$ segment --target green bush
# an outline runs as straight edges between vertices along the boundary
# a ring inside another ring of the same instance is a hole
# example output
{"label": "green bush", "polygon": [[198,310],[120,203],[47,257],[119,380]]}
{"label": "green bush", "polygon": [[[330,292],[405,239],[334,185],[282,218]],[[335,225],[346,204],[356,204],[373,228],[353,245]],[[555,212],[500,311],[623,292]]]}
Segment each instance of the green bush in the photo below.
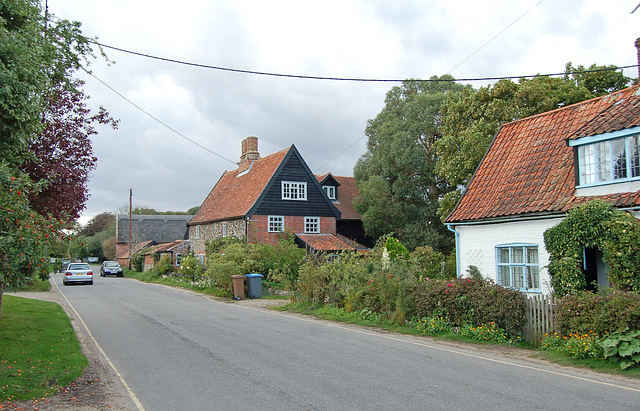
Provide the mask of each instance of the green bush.
{"label": "green bush", "polygon": [[130,259],[131,266],[133,271],[142,272],[143,270],[144,260],[144,256],[140,254],[134,254]]}
{"label": "green bush", "polygon": [[418,283],[414,288],[412,298],[414,304],[415,314],[419,318],[432,316],[438,314],[445,318],[450,325],[461,327],[466,324],[488,324],[493,323],[499,328],[504,329],[510,336],[516,336],[520,334],[525,323],[525,302],[526,296],[522,293],[499,286],[489,280],[462,278],[447,280],[431,280]]}
{"label": "green bush", "polygon": [[557,332],[565,336],[572,334],[587,334],[594,331],[599,336],[628,329],[640,329],[640,296],[630,292],[615,291],[607,295],[586,292],[565,296],[557,302],[554,313]]}
{"label": "green bush", "polygon": [[633,331],[626,330],[622,332],[613,333],[599,342],[600,347],[602,348],[604,357],[613,362],[619,362],[622,369],[626,369],[633,366],[640,364],[640,331],[637,330]]}
{"label": "green bush", "polygon": [[446,269],[446,257],[441,253],[428,246],[423,247],[417,247],[410,255],[410,265],[415,277],[421,281],[425,279],[446,279],[455,277],[455,271],[453,276],[445,271]]}
{"label": "green bush", "polygon": [[198,277],[202,275],[204,271],[201,261],[191,253],[183,258],[179,270],[180,274],[194,278]]}
{"label": "green bush", "polygon": [[257,264],[256,271],[264,276],[266,281],[275,281],[290,285],[294,284],[297,280],[299,268],[305,260],[306,255],[306,251],[298,247],[291,236],[283,236],[280,241],[274,245],[268,244],[257,244],[253,245],[256,254]]}
{"label": "green bush", "polygon": [[171,259],[168,255],[163,255],[160,259],[155,265],[154,267],[158,273],[158,274],[163,275],[170,273],[173,271],[173,265]]}

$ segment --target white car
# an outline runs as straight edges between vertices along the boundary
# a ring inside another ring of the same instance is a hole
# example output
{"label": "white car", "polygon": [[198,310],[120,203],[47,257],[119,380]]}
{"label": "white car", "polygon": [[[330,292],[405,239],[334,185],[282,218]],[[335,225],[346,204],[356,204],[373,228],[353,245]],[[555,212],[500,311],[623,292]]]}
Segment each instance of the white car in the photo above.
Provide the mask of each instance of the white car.
{"label": "white car", "polygon": [[86,263],[70,263],[67,267],[64,273],[63,282],[64,285],[67,285],[71,283],[84,283],[93,284],[93,273],[91,267]]}

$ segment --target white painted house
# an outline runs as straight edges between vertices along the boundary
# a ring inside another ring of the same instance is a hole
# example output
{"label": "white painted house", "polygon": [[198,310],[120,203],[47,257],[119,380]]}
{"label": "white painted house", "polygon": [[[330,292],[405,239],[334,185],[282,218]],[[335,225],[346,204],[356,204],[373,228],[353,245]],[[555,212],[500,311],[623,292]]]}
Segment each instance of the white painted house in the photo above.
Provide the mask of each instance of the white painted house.
{"label": "white painted house", "polygon": [[[615,93],[509,123],[502,126],[460,201],[445,223],[455,232],[458,269],[458,276],[464,276],[469,266],[476,266],[483,276],[501,285],[533,293],[551,293],[550,280],[546,267],[549,263],[549,256],[544,244],[543,233],[561,221],[569,210],[594,198],[599,198],[612,204],[616,207],[640,215],[640,86],[635,86]],[[583,268],[588,282],[597,281],[599,286],[607,286],[606,268],[598,250],[584,249]]]}

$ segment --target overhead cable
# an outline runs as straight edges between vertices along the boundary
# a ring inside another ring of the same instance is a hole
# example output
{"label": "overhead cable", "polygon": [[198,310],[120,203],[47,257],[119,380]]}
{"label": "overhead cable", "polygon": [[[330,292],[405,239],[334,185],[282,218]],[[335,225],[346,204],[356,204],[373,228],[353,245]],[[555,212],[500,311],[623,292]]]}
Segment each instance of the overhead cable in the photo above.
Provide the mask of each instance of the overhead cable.
{"label": "overhead cable", "polygon": [[638,64],[625,66],[588,70],[577,71],[570,73],[560,73],[542,74],[511,76],[491,77],[469,78],[447,79],[438,78],[432,79],[384,79],[362,78],[326,77],[321,76],[301,75],[267,72],[232,68],[189,62],[146,54],[116,47],[97,42],[93,42],[99,46],[118,51],[151,59],[195,67],[223,71],[247,74],[278,77],[303,79],[336,81],[355,82],[386,82],[390,83],[395,82],[413,81],[418,82],[464,82],[491,81],[528,78],[534,78],[540,76],[553,77],[564,76],[568,74],[581,74],[594,72],[613,71],[622,69],[638,67]]}

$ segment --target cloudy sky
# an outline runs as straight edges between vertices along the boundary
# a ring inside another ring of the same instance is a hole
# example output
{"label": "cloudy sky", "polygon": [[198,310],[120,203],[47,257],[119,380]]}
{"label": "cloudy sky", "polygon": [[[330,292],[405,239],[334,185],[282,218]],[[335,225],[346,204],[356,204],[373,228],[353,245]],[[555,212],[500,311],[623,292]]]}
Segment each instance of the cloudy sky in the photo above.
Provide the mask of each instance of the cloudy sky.
{"label": "cloudy sky", "polygon": [[[424,78],[449,73],[459,79],[556,73],[562,72],[566,63],[637,65],[635,39],[640,37],[640,9],[632,13],[640,0],[393,0],[263,1],[259,0],[48,0],[49,11],[59,18],[81,21],[83,33],[106,45],[143,54],[203,65],[270,73],[339,78],[388,79]],[[83,75],[91,107],[104,106],[121,123],[117,131],[101,127],[92,141],[99,163],[89,182],[90,195],[81,223],[100,213],[128,207],[129,188],[133,189],[133,204],[162,211],[182,211],[200,205],[224,171],[237,168],[243,138],[257,135],[262,156],[295,144],[313,172],[352,175],[356,160],[365,152],[365,125],[381,111],[387,90],[399,83],[316,80],[241,73],[177,64],[105,48],[112,65],[98,59],[90,67],[95,77]],[[636,77],[638,68],[624,70],[626,75]],[[478,87],[487,83],[464,81]]]}

